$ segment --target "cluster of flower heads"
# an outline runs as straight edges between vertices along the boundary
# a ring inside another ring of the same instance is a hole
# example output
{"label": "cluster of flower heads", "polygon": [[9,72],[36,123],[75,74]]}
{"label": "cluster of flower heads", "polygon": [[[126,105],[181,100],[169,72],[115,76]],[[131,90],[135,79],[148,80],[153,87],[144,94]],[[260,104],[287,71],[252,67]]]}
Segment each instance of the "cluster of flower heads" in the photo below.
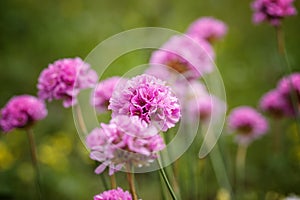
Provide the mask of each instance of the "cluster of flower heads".
{"label": "cluster of flower heads", "polygon": [[258,112],[253,108],[248,106],[242,106],[236,108],[232,110],[228,118],[228,127],[231,132],[236,133],[236,141],[240,144],[247,145],[253,141],[254,140],[260,137],[266,133],[268,129],[268,124],[266,119]]}
{"label": "cluster of flower heads", "polygon": [[118,187],[117,189],[113,189],[111,190],[105,191],[102,193],[94,196],[94,200],[132,200],[132,198],[131,194],[127,191],[122,191],[124,190]]}
{"label": "cluster of flower heads", "polygon": [[98,79],[97,73],[91,69],[89,64],[84,62],[79,58],[65,58],[67,59],[56,60],[53,64],[49,64],[48,68],[44,69],[41,73],[38,80],[38,94],[39,98],[50,101],[54,100],[63,100],[64,107],[69,107],[76,104],[76,98],[80,91],[80,90],[94,87]]}
{"label": "cluster of flower heads", "polygon": [[4,132],[8,132],[16,128],[23,128],[32,124],[36,121],[38,121],[44,119],[47,115],[47,110],[45,105],[43,101],[33,96],[27,95],[19,95],[21,96],[16,96],[10,99],[3,109],[1,109],[0,114],[0,129]]}
{"label": "cluster of flower heads", "polygon": [[265,112],[269,114],[275,118],[290,117],[296,116],[299,112],[300,100],[300,73],[293,73],[293,74],[283,77],[278,83],[276,88],[266,93],[261,99],[260,104],[260,108]]}
{"label": "cluster of flower heads", "polygon": [[256,0],[252,3],[252,7],[254,11],[253,18],[253,22],[256,23],[260,23],[264,21],[268,22],[273,26],[279,26],[281,23],[282,19],[289,16],[295,15],[298,13],[293,5],[294,0]]}
{"label": "cluster of flower heads", "polygon": [[63,100],[64,107],[69,107],[76,104],[76,98],[80,91],[80,90],[93,87],[97,81],[98,77],[95,71],[91,70],[89,64],[84,62],[79,58],[67,58],[58,60],[51,64],[47,68],[42,71],[38,79],[38,98],[30,95],[22,95],[11,98],[5,107],[1,109],[0,120],[0,129],[4,132],[8,132],[16,128],[23,128],[28,127],[36,121],[42,120],[47,114],[47,109],[44,100],[52,101],[53,99],[58,100]]}
{"label": "cluster of flower heads", "polygon": [[[88,147],[91,151],[90,155],[91,159],[101,162],[99,166],[95,171],[97,174],[102,173],[105,168],[109,167],[110,175],[128,165],[140,167],[145,166],[152,162],[156,157],[158,152],[165,148],[165,144],[162,138],[158,133],[161,131],[166,131],[177,123],[181,116],[179,101],[171,89],[166,83],[152,76],[144,74],[132,78],[128,80],[117,77],[111,78],[100,82],[92,95],[92,104],[96,109],[101,105],[101,112],[104,110],[112,110],[112,118],[109,124],[101,124],[101,127],[95,129],[87,136],[86,141]],[[94,102],[102,102],[99,104]],[[123,84],[118,84],[119,81]]]}
{"label": "cluster of flower heads", "polygon": [[195,80],[214,70],[214,64],[213,62],[215,55],[212,45],[212,42],[222,39],[227,32],[227,26],[222,21],[209,17],[204,17],[197,20],[190,25],[185,35],[172,36],[166,43],[161,46],[161,48],[153,52],[150,61],[151,67],[145,72],[155,76],[164,80],[172,79],[176,74],[180,74],[191,80]]}

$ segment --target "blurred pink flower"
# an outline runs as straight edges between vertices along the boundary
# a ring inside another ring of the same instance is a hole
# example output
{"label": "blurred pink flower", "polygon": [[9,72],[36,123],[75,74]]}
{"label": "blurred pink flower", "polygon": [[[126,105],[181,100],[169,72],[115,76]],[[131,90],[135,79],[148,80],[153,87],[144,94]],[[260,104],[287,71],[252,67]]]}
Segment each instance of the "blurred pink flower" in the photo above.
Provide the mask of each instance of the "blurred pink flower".
{"label": "blurred pink flower", "polygon": [[284,116],[288,116],[293,115],[293,111],[292,106],[289,102],[278,90],[274,89],[265,94],[260,101],[260,107],[262,110],[262,111],[266,112],[272,116],[276,118],[280,118]]}
{"label": "blurred pink flower", "polygon": [[227,26],[223,21],[216,19],[212,17],[203,17],[201,18],[200,18],[195,21],[188,27],[187,34],[192,36],[198,38],[205,40],[211,43],[212,42],[222,39],[226,34],[227,32]]}
{"label": "blurred pink flower", "polygon": [[112,117],[119,115],[138,116],[139,118],[147,123],[155,126],[165,132],[169,128],[174,127],[179,120],[181,116],[180,111],[180,106],[177,98],[174,94],[170,87],[166,86],[165,82],[162,81],[152,76],[143,74],[143,75],[137,76],[127,81],[127,83],[115,89],[111,98],[110,103],[108,108],[112,110]]}
{"label": "blurred pink flower", "polygon": [[293,5],[294,0],[256,0],[252,3],[252,7],[254,11],[253,18],[253,22],[257,24],[262,22],[265,21],[269,22],[270,24],[274,26],[278,26],[281,24],[281,20],[286,17],[298,14],[294,6]]}
{"label": "blurred pink flower", "polygon": [[300,109],[300,73],[294,73],[290,75],[284,77],[278,82],[277,89],[285,99],[288,103],[288,110],[289,110],[288,114],[291,115],[295,116]]}
{"label": "blurred pink flower", "polygon": [[199,81],[194,80],[189,82],[188,84],[178,83],[173,87],[176,94],[180,99],[182,107],[185,111],[189,113],[190,120],[194,121],[195,120],[202,122],[208,122],[214,112],[215,115],[221,115],[226,109],[225,103],[215,96],[208,93],[205,86]]}
{"label": "blurred pink flower", "polygon": [[47,116],[47,110],[45,105],[44,102],[37,98],[33,96],[27,95],[19,95],[21,96],[16,96],[10,99],[3,109],[1,109],[0,114],[0,129],[5,132],[9,132],[15,128],[22,128],[30,125],[36,121],[41,120]]}
{"label": "blurred pink flower", "polygon": [[[205,74],[213,71],[214,67],[213,58],[214,60],[214,51],[210,44],[204,40],[190,37],[186,36],[173,36],[159,49],[153,52],[150,59],[150,68],[145,72],[163,80],[167,80],[179,74],[183,75],[188,79],[197,79]],[[161,70],[162,66],[166,66],[164,70]]]}
{"label": "blurred pink flower", "polygon": [[99,113],[102,113],[108,110],[109,101],[111,97],[115,87],[118,85],[116,84],[123,84],[121,77],[112,77],[98,83],[93,92],[91,98],[91,103],[96,109]]}
{"label": "blurred pink flower", "polygon": [[253,108],[246,106],[240,106],[242,107],[238,107],[231,111],[230,115],[228,117],[228,126],[230,130],[231,131],[236,133],[236,138],[237,142],[246,145],[263,135],[267,132],[268,128],[268,124],[265,118]]}
{"label": "blurred pink flower", "polygon": [[64,107],[69,107],[76,104],[76,98],[81,89],[91,88],[96,84],[98,77],[95,71],[90,68],[89,64],[85,63],[79,58],[66,58],[59,60],[55,61],[53,64],[49,64],[48,68],[44,69],[41,73],[38,80],[38,95],[41,99],[51,101],[54,99],[57,100],[63,100]]}
{"label": "blurred pink flower", "polygon": [[105,191],[102,193],[94,196],[94,200],[132,200],[131,194],[127,191],[122,191],[124,190],[119,187],[117,189],[113,189],[111,190]]}
{"label": "blurred pink flower", "polygon": [[98,161],[103,163],[94,171],[98,174],[103,172],[106,167],[110,167],[110,175],[119,170],[126,164],[134,165],[139,167],[147,165],[153,161],[156,157],[157,152],[165,148],[165,144],[155,127],[149,126],[145,121],[141,121],[137,115],[132,117],[119,115],[112,119],[109,124],[101,124],[101,128],[96,128],[86,138],[87,147],[91,149],[91,153],[90,155],[91,159]]}

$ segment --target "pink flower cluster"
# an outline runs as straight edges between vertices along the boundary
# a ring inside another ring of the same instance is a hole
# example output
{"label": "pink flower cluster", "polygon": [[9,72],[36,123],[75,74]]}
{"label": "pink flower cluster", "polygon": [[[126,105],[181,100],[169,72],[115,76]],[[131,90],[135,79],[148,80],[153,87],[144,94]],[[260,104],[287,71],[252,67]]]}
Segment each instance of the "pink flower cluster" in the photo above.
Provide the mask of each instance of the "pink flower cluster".
{"label": "pink flower cluster", "polygon": [[144,74],[144,75],[137,76],[127,81],[127,83],[116,88],[110,100],[110,104],[108,108],[112,110],[112,117],[119,115],[138,116],[139,118],[147,123],[155,126],[165,132],[169,128],[174,127],[179,120],[181,115],[180,112],[180,106],[177,98],[172,91],[170,87],[166,86],[165,82],[162,81],[152,76]]}
{"label": "pink flower cluster", "polygon": [[264,95],[261,100],[260,102],[260,106],[262,110],[266,112],[272,116],[276,118],[280,118],[285,116],[288,117],[294,116],[299,112],[300,98],[300,73],[295,73],[288,76],[282,78],[278,83],[277,88],[272,90]]}
{"label": "pink flower cluster", "polygon": [[150,59],[151,67],[145,73],[153,75],[164,80],[172,79],[180,74],[184,75],[189,80],[194,80],[199,78],[208,73],[211,73],[214,69],[214,65],[213,61],[215,56],[214,50],[210,44],[215,40],[221,39],[227,32],[227,26],[222,21],[209,17],[203,17],[192,23],[188,29],[186,35],[176,36],[171,37],[161,48],[153,52]]}
{"label": "pink flower cluster", "polygon": [[96,128],[87,136],[86,141],[87,146],[92,150],[90,155],[91,159],[101,162],[100,166],[96,168],[95,173],[102,173],[106,167],[110,168],[109,174],[112,175],[116,171],[120,170],[125,165],[131,165],[140,167],[147,165],[156,158],[156,153],[166,147],[165,146],[164,142],[157,129],[148,125],[145,121],[141,121],[138,116],[131,116],[133,117],[121,115],[113,117],[109,124],[101,124],[101,128]]}
{"label": "pink flower cluster", "polygon": [[195,21],[188,27],[187,34],[194,37],[205,40],[211,43],[217,40],[219,40],[223,38],[226,35],[227,31],[227,25],[223,22],[220,20],[216,19],[212,17],[204,17],[200,18]]}
{"label": "pink flower cluster", "polygon": [[[169,79],[175,73],[183,74],[186,78],[191,79],[196,79],[204,75],[204,74],[212,72],[214,68],[214,63],[213,65],[212,59],[214,59],[214,52],[210,44],[204,40],[198,39],[197,40],[187,36],[173,36],[158,50],[153,52],[150,59],[150,63],[153,66],[149,68],[146,73],[153,75],[164,80]],[[168,68],[163,73],[158,69],[159,65],[163,65]]]}
{"label": "pink flower cluster", "polygon": [[209,94],[207,90],[206,89],[205,85],[198,81],[194,80],[189,82],[185,84],[182,84],[182,83],[174,85],[174,90],[181,101],[182,102],[182,109],[186,111],[187,112],[190,119],[192,121],[209,122],[210,119],[214,111],[216,113],[214,114],[219,114],[226,109],[226,104],[218,98],[216,96]]}
{"label": "pink flower cluster", "polygon": [[270,23],[270,24],[274,26],[278,26],[281,24],[281,20],[286,17],[298,14],[294,6],[293,5],[294,0],[256,0],[252,3],[252,7],[254,11],[253,18],[253,22],[256,23],[260,23],[264,21],[266,21]]}
{"label": "pink flower cluster", "polygon": [[67,58],[55,61],[53,64],[49,64],[48,68],[44,69],[41,73],[38,80],[38,94],[39,98],[50,101],[54,100],[63,100],[64,107],[69,107],[76,104],[76,98],[80,90],[93,87],[97,81],[98,77],[95,71],[90,68],[89,64],[85,63],[79,58]]}
{"label": "pink flower cluster", "polygon": [[228,118],[228,126],[230,130],[231,131],[236,133],[236,139],[238,143],[242,144],[247,145],[255,139],[256,139],[263,135],[267,132],[268,128],[268,124],[265,118],[253,108],[246,106],[242,106],[236,108],[232,110]]}
{"label": "pink flower cluster", "polygon": [[98,83],[98,84],[95,88],[92,94],[91,101],[92,106],[94,106],[99,113],[102,113],[108,110],[109,101],[117,84],[122,84],[123,82],[121,78],[122,77],[112,77]]}
{"label": "pink flower cluster", "polygon": [[3,109],[1,109],[0,114],[0,129],[5,132],[9,132],[15,128],[23,128],[32,124],[36,121],[41,120],[47,116],[47,110],[45,105],[44,102],[33,96],[27,95],[19,95],[21,96],[16,96],[10,99]]}
{"label": "pink flower cluster", "polygon": [[94,200],[132,200],[132,198],[131,194],[127,191],[123,191],[123,189],[118,187],[117,189],[113,189],[111,190],[105,191],[102,193],[94,196]]}

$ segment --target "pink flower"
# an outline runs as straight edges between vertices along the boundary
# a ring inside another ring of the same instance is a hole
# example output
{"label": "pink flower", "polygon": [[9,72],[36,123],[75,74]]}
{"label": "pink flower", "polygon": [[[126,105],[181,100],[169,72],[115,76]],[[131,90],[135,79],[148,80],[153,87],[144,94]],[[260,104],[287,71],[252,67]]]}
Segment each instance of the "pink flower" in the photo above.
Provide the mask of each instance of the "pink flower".
{"label": "pink flower", "polygon": [[[163,80],[167,80],[171,78],[175,75],[182,74],[188,79],[196,79],[204,75],[204,74],[212,72],[214,68],[214,65],[212,59],[214,59],[214,53],[213,49],[209,43],[201,39],[194,38],[186,36],[173,36],[158,50],[154,51],[151,56],[150,61],[151,67],[145,73],[150,74],[162,79]],[[166,70],[161,71],[162,66],[166,66]]]}
{"label": "pink flower", "polygon": [[265,134],[268,129],[268,124],[265,118],[253,108],[246,106],[242,106],[236,108],[232,110],[228,118],[228,125],[229,129],[237,134],[236,136],[237,142],[246,145],[248,144],[255,139],[256,139]]}
{"label": "pink flower", "polygon": [[109,124],[101,124],[101,128],[96,128],[87,136],[86,141],[87,145],[91,150],[90,158],[103,163],[94,172],[98,174],[103,172],[107,166],[110,168],[110,175],[119,170],[126,164],[134,165],[139,167],[147,165],[153,161],[156,157],[157,152],[165,148],[165,145],[163,140],[159,134],[157,129],[148,125],[145,121],[141,121],[138,116],[128,117],[130,116],[119,115],[112,119]]}
{"label": "pink flower", "polygon": [[92,94],[91,101],[91,103],[96,109],[99,113],[102,113],[108,110],[109,101],[111,97],[115,87],[118,85],[116,84],[120,84],[121,78],[122,77],[112,77],[98,83],[98,84]]}
{"label": "pink flower", "polygon": [[[294,73],[290,75],[282,78],[279,82],[277,86],[277,89],[281,94],[286,101],[288,105],[290,115],[296,115],[297,112],[299,112],[300,102],[300,73]],[[295,102],[295,106],[294,104]]]}
{"label": "pink flower", "polygon": [[272,116],[276,118],[280,118],[284,116],[288,116],[293,115],[293,108],[291,104],[289,102],[279,91],[275,89],[270,91],[263,96],[260,102],[260,106],[263,111],[268,113]]}
{"label": "pink flower", "polygon": [[183,109],[187,112],[188,112],[188,117],[189,115],[191,121],[196,120],[200,120],[200,122],[208,122],[208,121],[211,117],[214,111],[216,116],[217,115],[221,115],[224,110],[225,113],[226,106],[224,102],[219,99],[215,96],[208,93],[205,86],[199,81],[193,80],[195,81],[191,81],[187,84],[181,83],[176,83],[173,88],[176,93],[176,95],[180,98]]}
{"label": "pink flower", "polygon": [[131,194],[127,191],[122,191],[124,190],[118,187],[117,189],[113,189],[111,190],[105,191],[102,193],[95,196],[94,195],[94,200],[132,200],[132,198]]}
{"label": "pink flower", "polygon": [[55,61],[53,64],[49,64],[48,68],[44,69],[41,73],[38,80],[38,96],[42,99],[52,101],[53,99],[58,100],[62,99],[64,107],[69,107],[76,104],[76,98],[81,89],[84,89],[93,87],[97,81],[98,77],[95,71],[90,68],[89,64],[85,63],[79,58],[67,58]]}
{"label": "pink flower", "polygon": [[152,76],[148,75],[140,75],[128,80],[126,84],[116,88],[110,100],[110,104],[108,108],[112,110],[112,117],[119,115],[138,116],[142,120],[149,124],[154,125],[158,128],[165,132],[168,128],[174,127],[179,120],[181,115],[180,112],[180,106],[177,97],[173,93],[170,87],[166,86],[165,82],[162,81]]}
{"label": "pink flower", "polygon": [[41,120],[47,116],[47,110],[45,105],[44,102],[33,96],[27,95],[19,95],[21,96],[16,96],[10,99],[3,109],[1,109],[0,116],[0,129],[5,132],[9,132],[15,128],[22,128],[30,125],[36,121]]}
{"label": "pink flower", "polygon": [[252,3],[252,7],[254,11],[253,18],[253,22],[257,24],[262,22],[265,21],[269,22],[270,24],[274,26],[278,26],[281,24],[281,20],[286,17],[298,14],[294,6],[293,8],[293,4],[294,0],[256,0]]}
{"label": "pink flower", "polygon": [[201,18],[200,18],[195,21],[188,27],[187,34],[207,41],[211,43],[212,42],[216,40],[220,40],[221,39],[226,35],[227,31],[227,26],[223,21],[216,19],[212,17],[203,17]]}
{"label": "pink flower", "polygon": [[277,87],[279,92],[284,95],[286,96],[290,96],[294,91],[298,98],[299,96],[300,98],[300,73],[294,73],[288,76],[283,77],[279,82]]}

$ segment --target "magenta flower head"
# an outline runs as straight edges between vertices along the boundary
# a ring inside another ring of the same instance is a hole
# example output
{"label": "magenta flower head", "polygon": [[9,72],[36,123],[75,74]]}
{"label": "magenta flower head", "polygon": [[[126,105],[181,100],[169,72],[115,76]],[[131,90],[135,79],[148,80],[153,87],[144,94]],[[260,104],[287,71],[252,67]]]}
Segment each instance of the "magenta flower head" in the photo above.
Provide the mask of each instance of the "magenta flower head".
{"label": "magenta flower head", "polygon": [[226,109],[225,103],[215,96],[208,93],[206,89],[205,85],[200,82],[201,81],[190,81],[188,84],[178,83],[174,85],[174,90],[176,94],[180,99],[182,103],[182,109],[188,113],[187,115],[190,119],[188,120],[195,122],[195,121],[205,122],[209,122],[210,118],[211,118],[212,114],[220,116]]}
{"label": "magenta flower head", "polygon": [[181,117],[180,108],[179,102],[177,98],[174,94],[170,87],[166,86],[165,82],[162,81],[152,76],[143,74],[143,75],[137,76],[127,81],[127,83],[121,86],[116,88],[110,100],[110,104],[108,108],[112,110],[112,117],[119,115],[138,116],[139,118],[147,123],[155,126],[165,132],[169,128],[174,127]]}
{"label": "magenta flower head", "polygon": [[47,115],[47,110],[45,105],[44,102],[33,96],[27,95],[19,95],[21,96],[16,96],[10,99],[3,109],[1,109],[0,114],[0,129],[5,132],[9,132],[15,128],[23,128],[31,125],[36,121],[38,121],[44,119]]}
{"label": "magenta flower head", "polygon": [[281,20],[286,17],[298,14],[294,6],[293,5],[294,0],[256,0],[252,3],[252,7],[254,11],[253,18],[253,22],[257,24],[262,22],[265,21],[269,22],[272,26],[278,26],[281,24]]}
{"label": "magenta flower head", "polygon": [[289,115],[291,116],[296,115],[297,112],[299,112],[300,104],[300,73],[294,73],[290,75],[283,77],[279,82],[277,86],[277,89],[281,94],[286,101],[288,105]]}
{"label": "magenta flower head", "polygon": [[217,40],[219,40],[223,38],[226,35],[227,31],[227,26],[223,21],[216,19],[212,17],[204,17],[200,18],[195,21],[188,27],[187,34],[207,41],[211,43]]}
{"label": "magenta flower head", "polygon": [[103,172],[106,167],[110,168],[109,174],[112,175],[116,171],[120,170],[123,166],[128,165],[140,167],[148,165],[157,158],[156,153],[165,148],[165,144],[162,138],[158,133],[158,130],[154,127],[150,126],[144,121],[143,121],[137,116],[132,117],[123,115],[119,115],[112,119],[109,124],[101,124],[101,128],[96,128],[87,136],[86,141],[87,147],[91,149],[90,158],[103,163],[94,171],[98,174]]}
{"label": "magenta flower head", "polygon": [[230,130],[231,131],[236,133],[236,139],[238,143],[242,144],[247,145],[255,139],[256,139],[263,135],[267,132],[268,128],[268,124],[265,118],[253,108],[246,106],[242,106],[234,109],[230,114],[228,118],[228,126]]}
{"label": "magenta flower head", "polygon": [[272,90],[265,94],[260,101],[260,107],[262,110],[263,111],[269,114],[275,118],[280,118],[284,116],[289,116],[293,114],[293,111],[292,106],[289,102],[279,91],[275,89],[276,90]]}
{"label": "magenta flower head", "polygon": [[102,193],[94,196],[94,200],[132,200],[132,196],[131,195],[128,191],[123,191],[119,186],[117,189],[113,189],[111,190],[105,191]]}
{"label": "magenta flower head", "polygon": [[[151,56],[150,61],[152,65],[145,73],[153,75],[164,80],[167,80],[174,77],[174,73],[179,73],[183,75],[188,79],[197,79],[205,74],[212,72],[214,68],[213,60],[214,58],[214,53],[213,49],[209,43],[201,39],[194,38],[186,36],[173,36],[158,50],[154,51]],[[165,66],[166,68],[162,73],[161,66]]]}
{"label": "magenta flower head", "polygon": [[41,73],[38,80],[38,95],[41,99],[51,101],[54,99],[57,100],[63,100],[64,107],[69,107],[76,104],[76,98],[81,89],[91,88],[97,83],[98,77],[95,71],[90,68],[89,64],[85,63],[79,58],[64,58],[66,59],[57,60],[53,64],[49,64],[48,68],[44,69]]}
{"label": "magenta flower head", "polygon": [[95,88],[92,94],[91,100],[91,104],[95,107],[98,112],[101,113],[106,112],[108,109],[109,101],[111,97],[115,87],[118,85],[116,84],[121,84],[125,81],[122,81],[121,77],[112,77],[98,83],[98,84]]}
{"label": "magenta flower head", "polygon": [[300,73],[294,73],[288,76],[283,77],[279,82],[277,87],[280,93],[286,96],[290,96],[293,92],[297,95],[298,99],[300,96]]}

